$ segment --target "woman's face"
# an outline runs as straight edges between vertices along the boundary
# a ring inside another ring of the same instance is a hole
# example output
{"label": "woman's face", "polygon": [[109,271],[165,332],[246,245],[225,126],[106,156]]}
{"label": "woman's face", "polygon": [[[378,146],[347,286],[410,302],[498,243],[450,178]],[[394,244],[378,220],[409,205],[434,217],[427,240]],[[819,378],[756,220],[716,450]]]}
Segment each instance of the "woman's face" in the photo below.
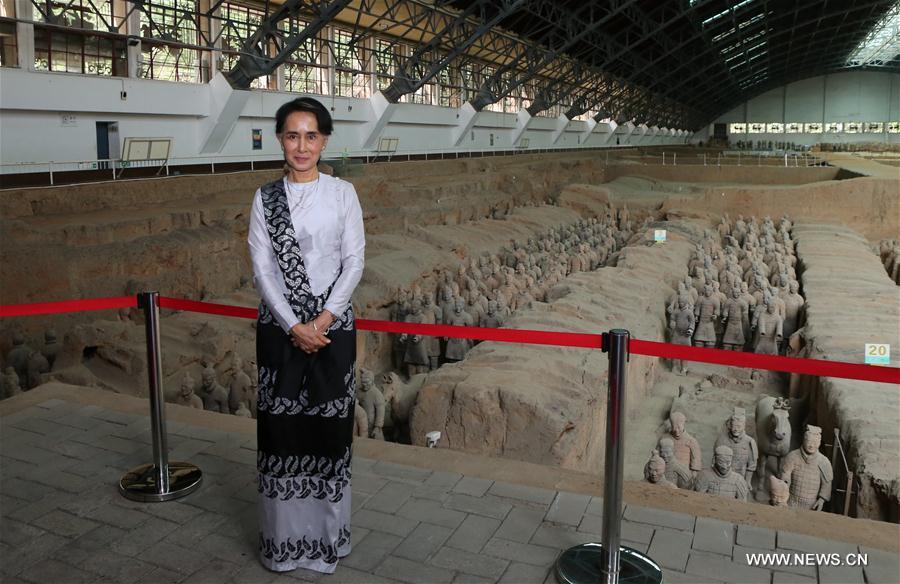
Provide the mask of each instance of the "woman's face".
{"label": "woman's face", "polygon": [[300,173],[308,173],[316,167],[322,151],[327,143],[328,137],[320,133],[315,115],[309,112],[294,112],[286,118],[282,133],[278,136],[283,149],[285,161],[293,171]]}

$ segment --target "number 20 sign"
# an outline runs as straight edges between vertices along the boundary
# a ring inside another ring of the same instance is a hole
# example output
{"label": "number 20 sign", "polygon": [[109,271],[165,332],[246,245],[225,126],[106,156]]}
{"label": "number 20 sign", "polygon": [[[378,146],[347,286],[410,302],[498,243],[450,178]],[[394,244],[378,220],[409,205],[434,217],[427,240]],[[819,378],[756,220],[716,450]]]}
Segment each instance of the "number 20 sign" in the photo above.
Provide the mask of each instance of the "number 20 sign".
{"label": "number 20 sign", "polygon": [[881,365],[890,365],[890,344],[865,343],[865,355],[864,360],[866,364]]}

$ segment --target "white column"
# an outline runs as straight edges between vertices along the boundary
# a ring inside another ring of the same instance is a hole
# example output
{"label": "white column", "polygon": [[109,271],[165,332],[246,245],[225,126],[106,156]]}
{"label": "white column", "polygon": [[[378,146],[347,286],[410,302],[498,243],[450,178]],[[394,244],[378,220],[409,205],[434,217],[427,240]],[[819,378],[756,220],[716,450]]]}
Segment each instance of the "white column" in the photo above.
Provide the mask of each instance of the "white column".
{"label": "white column", "polygon": [[556,145],[561,139],[569,125],[570,121],[564,114],[560,114],[556,120],[556,125],[551,135],[551,144]]}
{"label": "white column", "polygon": [[284,64],[278,66],[273,74],[275,77],[275,83],[274,90],[282,92],[286,91],[285,70]]}
{"label": "white column", "polygon": [[329,26],[322,29],[323,44],[320,56],[321,63],[327,66],[325,84],[327,86],[322,88],[324,95],[336,95],[336,89],[335,84],[336,80],[335,61],[332,54],[332,28]]}
{"label": "white column", "polygon": [[210,114],[200,119],[200,133],[205,136],[201,150],[201,154],[212,154],[221,152],[229,136],[235,127],[251,93],[250,91],[233,89],[223,74],[217,72],[208,84],[210,96]]}
{"label": "white column", "polygon": [[368,85],[370,98],[378,92],[376,76],[376,70],[377,72],[375,51],[376,45],[376,38],[373,36],[366,39],[366,45],[369,50],[369,58],[367,63]]}
{"label": "white column", "polygon": [[608,135],[604,141],[604,144],[615,144],[614,138],[618,125],[614,120],[610,120],[607,124],[608,131]]}
{"label": "white column", "polygon": [[[216,18],[205,18],[201,17],[200,25],[209,39],[216,39],[213,43],[213,49],[208,51],[201,51],[201,63],[207,67],[210,82],[216,76],[222,46],[219,34],[221,30],[221,20],[217,17],[222,16],[218,7],[213,14]],[[211,4],[209,0],[200,0],[198,7],[201,14],[208,12]]]}
{"label": "white column", "polygon": [[[16,24],[18,63],[19,68],[26,71],[34,70],[34,26],[29,23],[17,22]],[[33,20],[33,8],[30,0],[15,0],[15,14],[17,19],[22,20]]]}
{"label": "white column", "polygon": [[[127,46],[127,65],[129,78],[136,78],[140,76],[140,68],[142,64],[142,53],[140,21],[141,12],[136,9],[127,14],[126,23],[126,30],[128,35]],[[130,9],[130,2],[124,4]]]}
{"label": "white column", "polygon": [[389,102],[384,96],[382,92],[378,91],[369,99],[369,103],[371,110],[370,116],[364,125],[362,131],[362,144],[365,149],[374,149],[378,140],[390,121],[397,105]]}
{"label": "white column", "polygon": [[[511,145],[516,146],[530,125],[533,118],[526,109],[521,109],[517,114],[516,126],[511,130]],[[474,127],[474,118],[472,124]]]}
{"label": "white column", "polygon": [[594,130],[598,125],[598,122],[593,119],[594,118],[589,118],[585,123],[585,129],[578,135],[580,136],[579,141],[580,145],[585,146],[591,137]]}
{"label": "white column", "polygon": [[643,143],[646,134],[649,128],[643,122],[634,128],[633,133],[635,136],[634,144],[639,144]]}
{"label": "white column", "polygon": [[[467,100],[458,111],[458,119],[457,126],[452,129],[452,138],[454,146],[461,146],[467,135],[471,132],[475,125],[476,118],[478,113]],[[513,129],[513,136],[515,136],[516,129]],[[515,144],[515,140],[512,140],[511,144]]]}
{"label": "white column", "polygon": [[[284,64],[281,64],[273,71],[272,76],[274,76],[274,86],[271,88],[276,91],[285,91],[286,82],[285,81],[285,68]],[[269,48],[272,54],[277,53],[277,47],[274,43],[270,43]]]}

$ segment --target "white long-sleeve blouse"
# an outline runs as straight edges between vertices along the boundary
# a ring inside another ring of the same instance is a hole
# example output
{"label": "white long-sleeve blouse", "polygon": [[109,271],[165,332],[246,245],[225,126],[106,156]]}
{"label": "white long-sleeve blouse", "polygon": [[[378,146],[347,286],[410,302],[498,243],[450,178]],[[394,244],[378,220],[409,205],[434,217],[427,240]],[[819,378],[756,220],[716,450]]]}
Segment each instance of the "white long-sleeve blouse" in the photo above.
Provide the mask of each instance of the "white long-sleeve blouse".
{"label": "white long-sleeve blouse", "polygon": [[[305,183],[292,183],[285,176],[284,183],[292,222],[313,293],[320,296],[333,281],[335,285],[326,301],[325,308],[339,318],[350,304],[352,293],[362,277],[364,262],[365,239],[361,207],[353,184],[321,173],[316,181]],[[256,289],[286,333],[300,321],[284,297],[288,292],[270,240],[265,219],[260,190],[257,190],[253,200],[248,239]]]}

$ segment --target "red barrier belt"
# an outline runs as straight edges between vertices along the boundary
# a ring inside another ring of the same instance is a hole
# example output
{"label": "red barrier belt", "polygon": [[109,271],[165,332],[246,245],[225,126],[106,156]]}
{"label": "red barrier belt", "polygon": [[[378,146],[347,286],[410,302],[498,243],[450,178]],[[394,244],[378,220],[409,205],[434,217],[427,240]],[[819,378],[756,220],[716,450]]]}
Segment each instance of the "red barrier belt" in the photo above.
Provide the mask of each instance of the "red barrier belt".
{"label": "red barrier belt", "polygon": [[[868,365],[844,362],[788,357],[702,348],[636,339],[631,339],[629,349],[632,354],[793,373],[900,384],[900,368]],[[444,325],[417,324],[365,319],[357,319],[357,329],[366,331],[462,338],[477,340],[599,349],[603,347],[601,334],[573,333],[516,329],[501,329]],[[18,305],[0,305],[0,317],[22,316],[137,307],[136,296],[119,297]],[[252,319],[257,317],[257,309],[165,297],[161,296],[158,303],[161,308]]]}
{"label": "red barrier belt", "polygon": [[240,307],[228,305],[203,302],[159,296],[159,307],[163,308],[193,312],[253,319],[257,318],[258,312],[257,308]]}
{"label": "red barrier belt", "polygon": [[631,339],[629,349],[632,354],[642,355],[709,363],[747,368],[753,368],[819,376],[833,377],[900,384],[900,368],[895,367],[877,366],[854,363],[769,355],[704,348],[635,339]]}
{"label": "red barrier belt", "polygon": [[99,298],[26,304],[8,305],[0,305],[0,318],[23,316],[29,316],[64,313],[137,307],[137,296],[130,296]]}
{"label": "red barrier belt", "polygon": [[389,321],[362,319],[357,319],[357,329],[379,332],[401,333],[431,336],[437,336],[529,344],[535,344],[598,349],[602,348],[602,338],[600,334],[568,333],[521,329],[503,329],[442,325],[401,323]]}
{"label": "red barrier belt", "polygon": [[[601,349],[601,334],[562,333],[547,331],[512,329],[506,329],[403,323],[388,321],[364,319],[356,319],[357,329],[378,332],[416,334],[428,336],[441,336],[506,342]],[[160,296],[159,307],[165,308],[244,318],[257,318],[257,308],[249,308],[179,299]]]}

